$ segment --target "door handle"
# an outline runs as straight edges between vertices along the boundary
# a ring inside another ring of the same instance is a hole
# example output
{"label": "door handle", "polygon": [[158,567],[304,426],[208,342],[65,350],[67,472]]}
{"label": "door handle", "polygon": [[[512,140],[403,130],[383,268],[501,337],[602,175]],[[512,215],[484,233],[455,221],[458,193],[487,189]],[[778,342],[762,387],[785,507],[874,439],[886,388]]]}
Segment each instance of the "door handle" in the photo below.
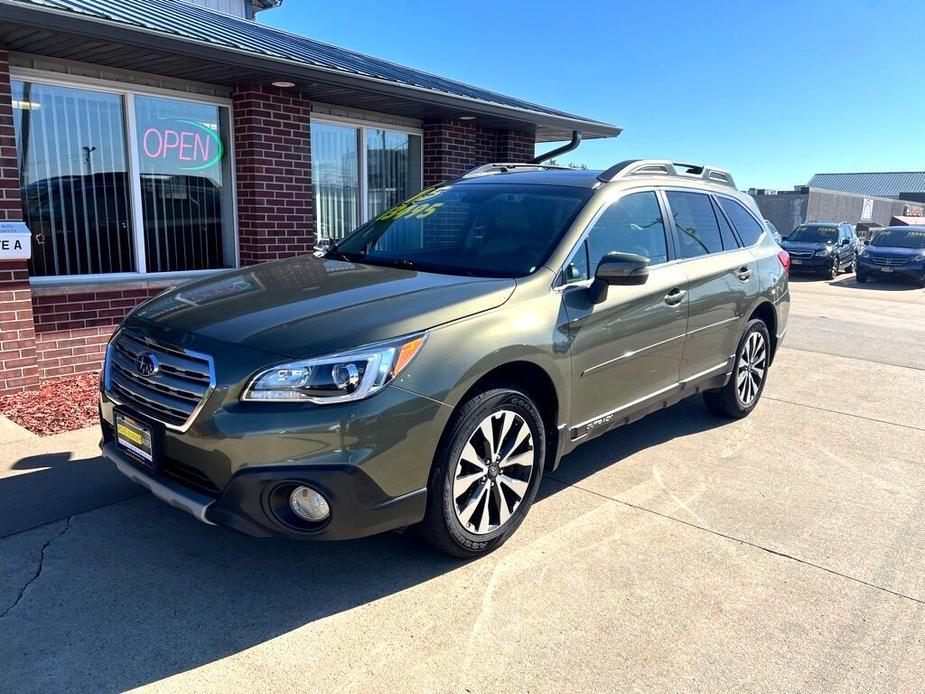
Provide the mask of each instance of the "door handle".
{"label": "door handle", "polygon": [[664,301],[667,305],[674,306],[680,304],[687,294],[687,291],[678,288],[674,288],[665,295]]}
{"label": "door handle", "polygon": [[737,271],[736,275],[740,281],[747,281],[751,276],[751,272],[748,267],[744,266]]}

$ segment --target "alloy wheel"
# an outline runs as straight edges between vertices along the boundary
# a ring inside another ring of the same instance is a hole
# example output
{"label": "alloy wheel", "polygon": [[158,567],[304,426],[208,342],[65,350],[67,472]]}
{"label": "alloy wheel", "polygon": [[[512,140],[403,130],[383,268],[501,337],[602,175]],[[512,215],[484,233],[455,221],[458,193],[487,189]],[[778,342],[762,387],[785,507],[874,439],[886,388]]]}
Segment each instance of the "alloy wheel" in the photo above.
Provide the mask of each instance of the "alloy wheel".
{"label": "alloy wheel", "polygon": [[468,532],[478,535],[491,533],[506,524],[521,504],[528,490],[534,470],[536,457],[532,432],[524,418],[514,411],[504,409],[488,415],[471,434],[457,462],[453,482],[453,504],[458,520]]}
{"label": "alloy wheel", "polygon": [[748,335],[743,346],[738,360],[736,372],[736,389],[740,402],[747,407],[754,403],[759,393],[766,373],[768,352],[765,338],[760,332],[754,331]]}

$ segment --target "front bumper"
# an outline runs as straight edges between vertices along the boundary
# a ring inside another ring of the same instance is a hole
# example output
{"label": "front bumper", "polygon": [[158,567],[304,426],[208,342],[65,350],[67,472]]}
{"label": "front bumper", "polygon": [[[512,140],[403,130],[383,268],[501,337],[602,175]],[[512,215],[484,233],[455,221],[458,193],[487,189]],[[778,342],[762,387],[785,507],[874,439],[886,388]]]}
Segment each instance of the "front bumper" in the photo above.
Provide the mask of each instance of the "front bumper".
{"label": "front bumper", "polygon": [[798,257],[791,254],[791,272],[812,272],[816,273],[828,271],[831,267],[833,262],[833,256],[829,255],[823,256],[816,255],[809,257]]}
{"label": "front bumper", "polygon": [[858,259],[858,272],[868,275],[874,275],[885,278],[891,278],[899,280],[905,279],[920,282],[925,280],[925,262],[912,262],[894,265],[885,265],[877,264],[861,256]]}
{"label": "front bumper", "polygon": [[[252,536],[336,540],[356,538],[415,524],[424,518],[427,480],[442,430],[451,413],[450,407],[392,385],[369,399],[348,405],[322,406],[227,402],[216,407],[213,399],[222,400],[222,392],[214,394],[186,432],[173,431],[124,406],[114,404],[104,392],[101,397],[102,453],[126,476],[150,490],[155,496],[207,523],[223,525]],[[151,427],[156,454],[153,470],[119,447],[114,440],[114,415],[117,410]],[[297,486],[309,486],[325,496],[332,511],[326,522],[312,526],[301,522],[288,511],[288,493]]]}

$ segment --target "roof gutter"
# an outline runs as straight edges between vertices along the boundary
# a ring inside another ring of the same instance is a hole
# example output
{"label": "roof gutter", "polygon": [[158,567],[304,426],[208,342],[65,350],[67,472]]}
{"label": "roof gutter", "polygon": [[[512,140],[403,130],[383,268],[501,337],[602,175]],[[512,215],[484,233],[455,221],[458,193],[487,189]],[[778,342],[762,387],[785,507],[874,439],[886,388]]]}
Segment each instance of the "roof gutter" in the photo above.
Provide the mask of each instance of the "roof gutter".
{"label": "roof gutter", "polygon": [[101,38],[137,47],[182,55],[257,70],[272,70],[281,76],[316,81],[393,96],[407,98],[432,105],[509,119],[516,118],[528,125],[574,130],[578,124],[584,133],[599,137],[616,137],[623,129],[602,122],[541,112],[520,107],[506,106],[462,95],[454,95],[413,85],[402,84],[366,75],[353,74],[323,66],[309,65],[289,59],[255,54],[249,51],[169,34],[54,8],[27,6],[0,1],[0,20],[95,39]]}

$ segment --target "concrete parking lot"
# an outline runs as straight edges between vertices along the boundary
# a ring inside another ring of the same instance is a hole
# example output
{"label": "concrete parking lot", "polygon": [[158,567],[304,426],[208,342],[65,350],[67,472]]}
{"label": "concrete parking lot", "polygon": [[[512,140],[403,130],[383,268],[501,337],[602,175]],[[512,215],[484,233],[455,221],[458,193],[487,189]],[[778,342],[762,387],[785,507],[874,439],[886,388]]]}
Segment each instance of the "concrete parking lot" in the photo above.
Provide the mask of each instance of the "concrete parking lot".
{"label": "concrete parking lot", "polygon": [[925,290],[881,283],[858,286],[850,275],[832,281],[794,279],[792,324],[761,403],[751,417],[733,424],[713,417],[696,398],[590,443],[564,459],[516,536],[492,556],[468,563],[446,559],[399,533],[337,545],[255,540],[203,525],[141,493],[96,457],[96,431],[88,430],[37,440],[0,427],[0,691],[124,690],[142,686],[162,691],[532,691],[922,691],[925,666]]}

